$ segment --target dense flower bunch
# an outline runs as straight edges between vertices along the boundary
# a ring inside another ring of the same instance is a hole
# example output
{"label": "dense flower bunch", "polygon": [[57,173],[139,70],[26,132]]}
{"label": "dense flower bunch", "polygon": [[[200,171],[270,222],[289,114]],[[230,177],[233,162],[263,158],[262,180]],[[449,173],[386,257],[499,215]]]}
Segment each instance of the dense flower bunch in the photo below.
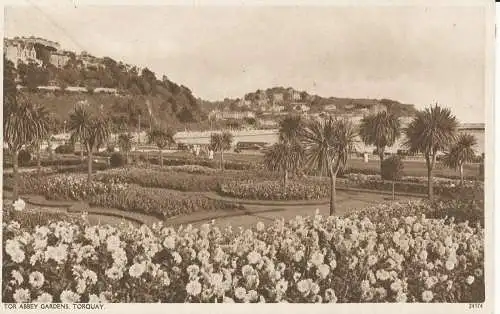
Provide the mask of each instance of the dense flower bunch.
{"label": "dense flower bunch", "polygon": [[3,302],[456,302],[482,302],[484,298],[484,230],[464,223],[446,223],[442,220],[426,218],[422,215],[394,217],[383,223],[373,222],[368,215],[359,214],[346,217],[298,217],[286,223],[280,219],[267,226],[259,222],[252,230],[222,230],[211,224],[206,224],[197,229],[187,226],[176,230],[158,225],[150,229],[144,226],[139,229],[55,222],[27,230],[14,220],[3,224],[4,263]]}
{"label": "dense flower bunch", "polygon": [[195,194],[191,194],[161,189],[149,188],[145,188],[131,184],[127,189],[106,193],[96,194],[88,199],[90,206],[106,207],[120,209],[125,211],[140,212],[154,215],[162,219],[168,218],[182,214],[187,214],[198,211],[206,211],[224,209],[233,209],[238,208],[238,206],[216,200],[213,200],[203,195]]}
{"label": "dense flower bunch", "polygon": [[[196,165],[208,167],[216,169],[220,167],[218,160],[209,160],[200,158],[164,157],[163,160],[164,166],[171,166],[192,165]],[[257,163],[254,163],[246,161],[224,161],[224,168],[228,170],[249,170],[253,169],[257,167]],[[155,157],[156,158],[150,158],[148,162],[159,165],[159,159]]]}
{"label": "dense flower bunch", "polygon": [[173,171],[184,172],[192,174],[213,174],[218,171],[217,170],[209,167],[197,165],[182,165],[178,166],[169,166],[165,168],[168,170]]}
{"label": "dense flower bunch", "polygon": [[241,181],[251,179],[257,179],[262,180],[266,178],[272,178],[275,174],[266,173],[268,174],[252,171],[236,171],[214,172],[210,174],[190,173],[165,169],[161,171],[155,169],[132,168],[110,170],[100,174],[96,175],[96,180],[104,182],[115,182],[116,180],[132,184],[136,184],[145,187],[170,189],[189,192],[195,192],[218,191],[219,185],[229,180]]}
{"label": "dense flower bunch", "polygon": [[250,181],[235,181],[224,183],[220,185],[219,194],[244,199],[271,200],[315,200],[327,198],[330,190],[329,183],[323,179],[317,178],[315,181],[314,179],[288,182],[286,191],[283,190],[282,182],[276,181],[266,181],[262,182]]}

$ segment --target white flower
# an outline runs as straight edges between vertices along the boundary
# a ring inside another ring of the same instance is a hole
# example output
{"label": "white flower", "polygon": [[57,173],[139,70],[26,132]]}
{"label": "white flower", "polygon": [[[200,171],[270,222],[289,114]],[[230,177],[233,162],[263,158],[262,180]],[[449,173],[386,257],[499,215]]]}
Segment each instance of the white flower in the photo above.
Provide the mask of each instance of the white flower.
{"label": "white flower", "polygon": [[373,255],[370,255],[367,260],[368,267],[369,265],[370,267],[376,264],[377,260],[377,257]]}
{"label": "white flower", "polygon": [[88,303],[101,303],[101,302],[100,298],[96,295],[95,294],[91,294],[89,297],[89,299]]}
{"label": "white flower", "polygon": [[407,295],[404,293],[399,292],[396,296],[396,302],[402,303],[406,303],[407,301]]}
{"label": "white flower", "polygon": [[334,259],[332,259],[329,264],[332,271],[333,270],[336,268],[337,264],[336,260]]}
{"label": "white flower", "polygon": [[47,251],[45,253],[45,257],[46,261],[50,259],[52,259],[58,263],[58,264],[62,264],[67,257],[67,245],[63,244],[61,244],[56,247],[50,246],[47,247]]}
{"label": "white flower", "polygon": [[196,280],[194,281],[190,281],[186,286],[186,290],[188,294],[192,296],[196,296],[200,294],[201,292],[202,287],[200,283]]}
{"label": "white flower", "polygon": [[445,264],[445,268],[450,271],[454,269],[455,265],[455,263],[453,261],[447,260]]}
{"label": "white flower", "polygon": [[145,263],[134,263],[129,269],[129,275],[132,277],[137,278],[141,276],[144,272],[146,270],[146,266]]}
{"label": "white flower", "polygon": [[43,286],[44,282],[44,276],[41,272],[35,271],[36,272],[32,272],[29,276],[29,281],[31,285],[35,288],[40,288]]}
{"label": "white flower", "polygon": [[105,273],[108,277],[109,278],[113,280],[118,280],[122,278],[123,276],[123,271],[115,266],[112,266],[112,267],[106,270]]}
{"label": "white flower", "polygon": [[173,236],[169,236],[167,237],[166,237],[163,243],[163,244],[165,247],[165,248],[173,250],[174,248],[175,250],[175,238]]}
{"label": "white flower", "polygon": [[246,294],[246,289],[242,287],[236,287],[234,291],[235,298],[241,300],[243,300],[245,298]]}
{"label": "white flower", "polygon": [[259,223],[258,221],[256,225],[256,229],[259,233],[260,232],[264,231],[265,227],[264,223],[263,223],[259,221]]}
{"label": "white flower", "polygon": [[110,252],[113,252],[117,250],[120,246],[121,242],[118,236],[114,235],[109,237],[108,238],[106,242],[107,246],[107,250]]}
{"label": "white flower", "polygon": [[20,285],[24,282],[24,280],[22,274],[18,271],[17,270],[13,270],[11,273],[12,276],[19,286]]}
{"label": "white flower", "polygon": [[427,290],[422,293],[422,301],[427,302],[428,302],[432,301],[433,297],[433,295],[432,291]]}
{"label": "white flower", "polygon": [[25,255],[23,250],[21,248],[21,244],[16,240],[12,240],[10,239],[6,241],[5,249],[7,254],[10,256],[13,261],[17,263],[21,263],[25,259]]}
{"label": "white flower", "polygon": [[18,198],[13,204],[13,206],[14,210],[19,211],[23,211],[25,209],[26,205],[26,204],[23,199]]}
{"label": "white flower", "polygon": [[335,303],[337,302],[337,298],[334,290],[330,288],[327,288],[325,291],[325,301],[329,302],[330,303]]}
{"label": "white flower", "polygon": [[402,281],[399,279],[396,280],[392,283],[390,287],[392,291],[397,292],[401,291],[403,287],[402,286]]}
{"label": "white flower", "polygon": [[304,256],[304,251],[302,250],[297,250],[294,255],[294,259],[296,262],[300,262]]}
{"label": "white flower", "polygon": [[317,251],[311,255],[311,262],[314,266],[318,266],[322,264],[323,264],[324,260],[324,255]]}
{"label": "white flower", "polygon": [[311,288],[311,284],[309,280],[308,280],[302,279],[304,280],[301,280],[297,283],[297,287],[298,291],[305,295],[307,295],[309,292]]}
{"label": "white flower", "polygon": [[223,299],[223,303],[234,303],[234,300],[232,298],[224,296]]}
{"label": "white flower", "polygon": [[254,251],[251,251],[247,256],[248,262],[251,264],[256,264],[260,262],[261,260],[261,256],[258,252]]}
{"label": "white flower", "polygon": [[318,268],[317,272],[321,279],[325,279],[328,275],[330,272],[330,268],[329,266],[325,264],[322,264],[318,266]]}
{"label": "white flower", "polygon": [[44,292],[42,294],[38,296],[38,298],[33,302],[40,303],[51,303],[53,302],[53,298],[51,294]]}
{"label": "white flower", "polygon": [[25,303],[30,301],[30,293],[28,289],[18,288],[20,289],[16,289],[15,294],[14,292],[13,297],[16,303]]}
{"label": "white flower", "polygon": [[182,258],[178,252],[173,252],[172,255],[173,258],[175,263],[178,264],[180,264],[182,262]]}
{"label": "white flower", "polygon": [[76,293],[70,290],[64,290],[60,295],[60,299],[62,303],[78,303],[80,300],[80,296]]}
{"label": "white flower", "polygon": [[282,279],[278,281],[276,285],[276,290],[281,293],[285,293],[287,291],[288,287],[288,282],[286,280]]}
{"label": "white flower", "polygon": [[475,279],[474,276],[471,276],[471,275],[466,278],[466,282],[469,286],[470,285],[474,282]]}

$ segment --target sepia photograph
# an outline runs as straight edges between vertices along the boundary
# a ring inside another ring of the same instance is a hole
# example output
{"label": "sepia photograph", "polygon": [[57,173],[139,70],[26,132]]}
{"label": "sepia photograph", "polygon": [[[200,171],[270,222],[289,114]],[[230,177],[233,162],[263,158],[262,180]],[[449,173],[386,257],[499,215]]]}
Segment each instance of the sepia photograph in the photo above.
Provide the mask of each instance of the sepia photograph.
{"label": "sepia photograph", "polygon": [[[74,1],[24,1],[5,5],[3,18],[2,307],[6,310],[68,311],[112,309],[114,304],[223,303],[334,303],[321,311],[358,310],[368,313],[382,303],[414,304],[427,313],[460,312],[492,313],[493,272],[493,169],[493,72],[494,1],[458,2],[403,1],[305,5],[207,2],[209,4],[156,2],[89,3]],[[251,306],[233,305],[233,311],[253,311]]]}

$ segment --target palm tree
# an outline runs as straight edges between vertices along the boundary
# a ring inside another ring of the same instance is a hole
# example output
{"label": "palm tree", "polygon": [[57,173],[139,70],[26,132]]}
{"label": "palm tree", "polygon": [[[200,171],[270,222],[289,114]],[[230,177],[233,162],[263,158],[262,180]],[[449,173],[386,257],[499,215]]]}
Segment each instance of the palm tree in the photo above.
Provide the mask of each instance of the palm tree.
{"label": "palm tree", "polygon": [[330,215],[335,215],[336,187],[336,177],[339,171],[345,167],[347,162],[348,157],[354,149],[355,138],[356,134],[352,123],[346,119],[339,119],[330,117],[324,121],[312,121],[307,124],[302,133],[301,140],[306,153],[306,167],[316,170],[324,174],[326,172],[330,178]]}
{"label": "palm tree", "polygon": [[473,148],[477,143],[476,138],[471,134],[466,133],[459,135],[457,140],[444,155],[442,161],[444,165],[452,169],[458,169],[460,173],[460,181],[462,185],[464,181],[463,168],[465,163],[474,161],[475,156],[475,152]]}
{"label": "palm tree", "polygon": [[379,156],[380,160],[380,168],[382,172],[382,163],[384,158],[385,148],[394,145],[395,141],[400,137],[401,131],[401,125],[398,116],[392,112],[383,111],[376,114],[373,114],[363,117],[360,123],[359,132],[361,139],[366,145],[374,145]]}
{"label": "palm tree", "polygon": [[18,199],[18,182],[19,178],[18,169],[18,155],[20,150],[24,147],[30,146],[39,141],[47,135],[49,127],[46,111],[41,107],[34,105],[25,98],[17,100],[17,104],[11,103],[6,103],[4,107],[4,126],[3,131],[4,141],[7,145],[8,150],[11,155],[13,163],[13,174],[14,178],[13,195],[14,199]]}
{"label": "palm tree", "polygon": [[110,124],[108,120],[101,115],[93,115],[84,106],[77,106],[70,115],[69,124],[69,129],[71,133],[71,141],[74,143],[77,139],[81,144],[85,148],[88,156],[88,182],[92,182],[92,173],[93,151],[102,145],[103,145],[110,135]]}
{"label": "palm tree", "polygon": [[448,108],[443,108],[437,105],[418,112],[415,117],[405,130],[405,134],[407,139],[406,145],[411,153],[421,153],[424,155],[428,172],[428,195],[430,200],[433,200],[433,171],[437,153],[443,150],[451,143],[455,140],[458,124],[456,117],[451,112]]}
{"label": "palm tree", "polygon": [[170,129],[156,128],[149,131],[148,136],[148,140],[150,144],[153,143],[158,147],[159,151],[159,159],[160,165],[162,168],[163,164],[163,159],[162,150],[169,145],[175,143],[173,130]]}
{"label": "palm tree", "polygon": [[264,158],[264,164],[269,171],[283,172],[283,192],[285,195],[287,188],[288,174],[293,171],[297,170],[301,165],[304,158],[304,151],[302,147],[299,143],[295,142],[291,144],[282,142],[278,142],[271,147],[271,149],[266,152]]}
{"label": "palm tree", "polygon": [[299,115],[290,115],[280,121],[279,126],[279,142],[289,142],[298,141],[300,134],[304,124],[303,118]]}
{"label": "palm tree", "polygon": [[229,132],[224,132],[222,133],[215,133],[211,134],[210,144],[210,148],[215,152],[219,151],[220,153],[220,167],[223,172],[224,169],[224,165],[223,154],[225,150],[230,150],[233,139],[233,135]]}
{"label": "palm tree", "polygon": [[124,133],[122,134],[120,134],[118,138],[118,144],[120,151],[124,153],[126,157],[127,163],[129,163],[129,154],[131,150],[132,146],[132,137],[130,134]]}

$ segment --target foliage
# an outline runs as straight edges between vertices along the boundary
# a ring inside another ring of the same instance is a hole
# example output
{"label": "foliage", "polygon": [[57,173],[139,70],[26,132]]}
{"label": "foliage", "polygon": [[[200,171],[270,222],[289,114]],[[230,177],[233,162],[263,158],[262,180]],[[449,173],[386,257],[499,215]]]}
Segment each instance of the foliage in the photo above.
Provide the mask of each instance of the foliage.
{"label": "foliage", "polygon": [[32,158],[31,154],[29,150],[24,149],[19,151],[18,160],[20,166],[23,166],[28,165]]}
{"label": "foliage", "polygon": [[131,135],[126,133],[122,133],[124,134],[120,134],[118,138],[118,144],[120,151],[121,152],[127,154],[131,151],[132,147],[132,141],[133,139]]}
{"label": "foliage", "polygon": [[151,169],[130,168],[126,169],[121,169],[111,170],[96,176],[96,180],[104,182],[122,182],[139,185],[144,187],[148,187],[170,189],[189,192],[218,191],[219,185],[229,180],[241,181],[258,178],[270,178],[269,174],[256,173],[250,172],[239,172],[227,171],[223,173],[204,174],[194,173],[189,173],[178,171]]}
{"label": "foliage", "polygon": [[136,212],[140,212],[157,216],[163,219],[169,217],[201,211],[218,210],[236,208],[236,206],[228,203],[212,200],[202,195],[196,194],[190,194],[162,189],[146,188],[133,185],[124,190],[115,191],[111,193],[97,194],[89,198],[89,205],[96,206],[114,208],[126,211]]}
{"label": "foliage", "polygon": [[484,256],[485,234],[483,228],[441,219],[429,219],[422,215],[420,203],[381,205],[368,211],[344,217],[300,216],[287,222],[277,220],[267,226],[261,223],[249,230],[221,229],[209,223],[195,229],[190,226],[177,229],[160,225],[137,228],[130,227],[90,226],[83,223],[57,222],[31,229],[14,221],[7,221],[3,226],[3,260],[2,301],[7,302],[151,302],[238,302],[351,303],[400,302],[479,303],[485,300]]}
{"label": "foliage", "polygon": [[175,143],[174,136],[175,135],[174,131],[170,129],[165,129],[157,128],[152,130],[152,131],[148,133],[148,140],[150,144],[154,144],[161,150],[167,147],[167,146]]}
{"label": "foliage", "polygon": [[267,169],[271,171],[279,172],[284,174],[284,187],[286,190],[286,182],[288,174],[289,173],[297,172],[301,167],[302,163],[304,159],[304,150],[300,144],[296,142],[288,143],[280,142],[275,144],[265,153],[264,160],[264,164]]}
{"label": "foliage", "polygon": [[113,153],[110,158],[110,165],[112,168],[116,168],[125,166],[127,164],[127,160],[125,156],[121,153]]}
{"label": "foliage", "polygon": [[235,181],[224,183],[220,185],[219,194],[236,198],[258,200],[316,200],[328,198],[329,192],[328,183],[324,180],[320,180],[316,182],[292,181],[287,186],[285,191],[279,181]]}
{"label": "foliage", "polygon": [[316,170],[322,174],[327,173],[331,180],[330,185],[331,190],[330,195],[330,213],[332,216],[335,212],[335,182],[338,172],[344,169],[347,163],[347,160],[350,154],[354,149],[355,133],[352,123],[346,119],[339,119],[331,117],[324,121],[313,121],[307,124],[302,133],[301,140],[306,153],[306,168],[312,169]]}
{"label": "foliage", "polygon": [[58,154],[73,154],[75,150],[75,148],[73,144],[64,144],[57,147],[56,146],[55,152]]}
{"label": "foliage", "polygon": [[399,180],[402,178],[404,169],[404,164],[401,159],[398,155],[392,155],[392,156],[382,161],[381,168],[381,175],[382,179],[386,180],[390,180],[394,181]]}
{"label": "foliage", "polygon": [[451,112],[448,108],[443,108],[437,105],[417,112],[416,116],[404,131],[407,139],[405,144],[408,146],[410,153],[422,153],[425,158],[428,171],[429,182],[428,187],[428,193],[429,199],[433,200],[433,188],[432,181],[433,173],[432,173],[436,159],[437,153],[444,150],[449,144],[455,141],[458,124],[456,117]]}
{"label": "foliage", "polygon": [[398,116],[393,112],[383,111],[378,113],[365,116],[361,121],[359,128],[359,134],[363,142],[367,145],[375,145],[376,153],[379,155],[381,163],[381,172],[382,170],[382,162],[384,158],[385,148],[394,145],[395,141],[400,137],[401,129],[401,125]]}
{"label": "foliage", "polygon": [[459,169],[460,173],[461,181],[463,181],[463,165],[466,163],[475,161],[475,152],[473,147],[477,145],[477,141],[475,137],[471,134],[459,134],[456,143],[452,144],[449,149],[445,154],[442,159],[442,163],[446,166],[452,169]]}

